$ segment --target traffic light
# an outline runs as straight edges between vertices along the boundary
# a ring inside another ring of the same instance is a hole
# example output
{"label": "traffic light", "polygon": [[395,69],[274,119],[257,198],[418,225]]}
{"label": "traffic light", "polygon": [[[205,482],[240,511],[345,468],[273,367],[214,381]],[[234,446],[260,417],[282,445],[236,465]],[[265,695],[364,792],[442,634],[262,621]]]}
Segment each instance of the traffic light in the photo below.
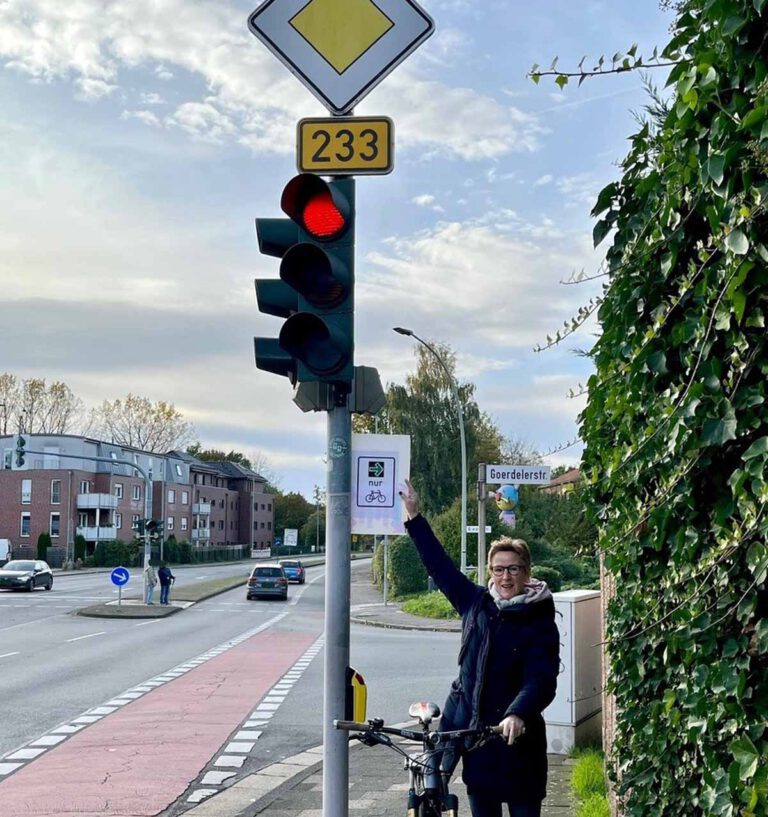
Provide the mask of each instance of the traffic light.
{"label": "traffic light", "polygon": [[282,194],[281,207],[289,219],[256,219],[256,226],[260,252],[280,259],[280,279],[255,279],[257,302],[261,312],[286,319],[277,338],[256,337],[254,342],[257,368],[288,377],[292,384],[314,382],[333,384],[346,393],[350,391],[353,375],[354,337],[354,179],[338,178],[326,181],[313,174],[300,174],[289,182]]}
{"label": "traffic light", "polygon": [[150,538],[155,539],[160,538],[162,534],[164,526],[164,522],[150,519],[146,521],[146,529],[148,534]]}
{"label": "traffic light", "polygon": [[16,441],[16,467],[22,467],[25,462],[25,451],[26,441],[23,436],[19,435]]}
{"label": "traffic light", "polygon": [[147,522],[148,521],[142,518],[135,521],[131,529],[135,531],[137,537],[144,537]]}

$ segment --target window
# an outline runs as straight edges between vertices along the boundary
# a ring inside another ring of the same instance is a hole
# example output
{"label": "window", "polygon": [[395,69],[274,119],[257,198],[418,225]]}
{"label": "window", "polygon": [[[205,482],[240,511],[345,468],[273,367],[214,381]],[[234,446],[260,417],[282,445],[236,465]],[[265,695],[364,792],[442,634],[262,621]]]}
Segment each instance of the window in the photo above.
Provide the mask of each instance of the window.
{"label": "window", "polygon": [[183,505],[188,505],[189,503],[189,493],[186,491],[182,491],[181,496],[181,500]]}
{"label": "window", "polygon": [[61,500],[61,480],[55,479],[51,481],[51,504],[60,504]]}
{"label": "window", "polygon": [[13,456],[15,449],[4,449],[3,469],[11,469],[13,461]]}
{"label": "window", "polygon": [[180,465],[176,463],[175,468],[177,476],[181,477],[182,475],[182,469]]}
{"label": "window", "polygon": [[50,513],[50,535],[52,538],[59,537],[60,533],[60,513]]}
{"label": "window", "polygon": [[260,524],[261,529],[264,529],[265,527],[265,523],[262,521]]}
{"label": "window", "polygon": [[219,520],[219,530],[224,530],[224,520]]}
{"label": "window", "polygon": [[[136,466],[138,463],[138,455],[134,453],[133,457],[133,461]],[[138,477],[139,473],[137,469],[134,469],[134,474],[133,472],[134,477]]]}
{"label": "window", "polygon": [[116,511],[115,516],[115,526],[118,530],[122,528],[122,513]]}
{"label": "window", "polygon": [[21,504],[31,504],[32,483],[31,479],[23,479],[21,485]]}
{"label": "window", "polygon": [[262,511],[265,510],[265,505],[263,502],[261,505],[261,509]]}
{"label": "window", "polygon": [[270,530],[272,529],[272,524],[269,520],[267,523],[267,529]]}
{"label": "window", "polygon": [[180,518],[180,530],[185,532],[188,528],[188,519],[185,515]]}
{"label": "window", "polygon": [[90,482],[87,480],[80,481],[79,493],[85,494],[90,493]]}
{"label": "window", "polygon": [[272,505],[273,504],[269,503],[267,505],[267,510],[270,511],[272,510]]}
{"label": "window", "polygon": [[254,521],[253,526],[254,530],[257,530],[258,528],[258,522]]}
{"label": "window", "polygon": [[167,499],[168,503],[175,503],[176,501],[176,491],[173,489],[169,489],[167,495]]}
{"label": "window", "polygon": [[134,530],[138,527],[138,523],[140,519],[140,515],[136,514],[132,515],[132,529]]}
{"label": "window", "polygon": [[220,507],[222,510],[225,506],[225,502],[222,498],[220,501]]}
{"label": "window", "polygon": [[20,533],[21,537],[30,537],[31,519],[31,514],[28,512],[24,512],[21,514]]}
{"label": "window", "polygon": [[133,485],[132,490],[132,500],[137,501],[141,499],[141,485]]}
{"label": "window", "polygon": [[88,515],[84,512],[80,512],[78,515],[78,527],[86,527],[88,523]]}
{"label": "window", "polygon": [[110,456],[112,460],[116,460],[117,459],[117,455],[116,452],[110,452]]}
{"label": "window", "polygon": [[114,488],[114,495],[119,499],[123,499],[123,491],[124,487],[122,483],[115,483]]}
{"label": "window", "polygon": [[174,529],[174,517],[172,516],[168,516],[166,522],[166,530],[169,531],[173,531]]}

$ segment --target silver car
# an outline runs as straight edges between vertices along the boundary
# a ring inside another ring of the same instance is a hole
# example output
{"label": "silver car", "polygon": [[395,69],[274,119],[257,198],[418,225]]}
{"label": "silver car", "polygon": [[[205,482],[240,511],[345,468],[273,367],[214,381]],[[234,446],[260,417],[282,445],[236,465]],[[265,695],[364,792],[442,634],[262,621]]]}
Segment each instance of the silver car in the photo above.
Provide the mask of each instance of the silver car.
{"label": "silver car", "polygon": [[281,564],[265,564],[254,567],[248,580],[247,587],[247,600],[266,596],[277,597],[287,601],[288,593],[288,580]]}

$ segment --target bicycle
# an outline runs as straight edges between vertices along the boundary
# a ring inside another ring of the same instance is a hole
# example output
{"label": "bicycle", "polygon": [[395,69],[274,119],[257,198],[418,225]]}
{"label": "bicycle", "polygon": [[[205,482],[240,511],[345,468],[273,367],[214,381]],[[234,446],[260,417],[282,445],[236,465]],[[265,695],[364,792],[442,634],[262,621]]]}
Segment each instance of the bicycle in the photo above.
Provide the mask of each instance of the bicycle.
{"label": "bicycle", "polygon": [[[430,724],[441,716],[440,708],[432,702],[416,702],[409,707],[409,716],[418,720],[421,730],[386,726],[382,719],[372,719],[364,723],[350,721],[334,720],[334,728],[359,733],[350,736],[350,740],[357,740],[368,746],[383,745],[402,755],[404,759],[404,768],[409,774],[409,787],[407,803],[407,817],[458,817],[458,798],[449,792],[449,781],[456,764],[453,760],[453,755],[444,763],[444,754],[447,749],[457,750],[459,743],[469,744],[468,751],[477,748],[487,740],[502,733],[500,727],[496,726],[446,731],[430,731]],[[395,735],[422,744],[422,751],[412,756],[393,743],[389,735]]]}
{"label": "bicycle", "polygon": [[387,498],[380,490],[376,489],[372,489],[371,492],[366,495],[365,501],[370,503],[376,500],[380,503],[385,503]]}

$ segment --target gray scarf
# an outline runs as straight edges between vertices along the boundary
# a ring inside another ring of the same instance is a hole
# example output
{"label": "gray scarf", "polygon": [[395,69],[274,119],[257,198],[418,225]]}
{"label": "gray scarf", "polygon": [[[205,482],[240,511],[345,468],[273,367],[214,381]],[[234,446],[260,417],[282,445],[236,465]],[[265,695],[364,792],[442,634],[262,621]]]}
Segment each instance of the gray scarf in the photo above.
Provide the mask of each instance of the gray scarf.
{"label": "gray scarf", "polygon": [[552,594],[547,585],[544,581],[532,578],[525,584],[525,592],[509,599],[502,599],[495,587],[493,580],[489,581],[488,589],[498,608],[501,610],[512,607],[517,604],[532,604],[552,597]]}

